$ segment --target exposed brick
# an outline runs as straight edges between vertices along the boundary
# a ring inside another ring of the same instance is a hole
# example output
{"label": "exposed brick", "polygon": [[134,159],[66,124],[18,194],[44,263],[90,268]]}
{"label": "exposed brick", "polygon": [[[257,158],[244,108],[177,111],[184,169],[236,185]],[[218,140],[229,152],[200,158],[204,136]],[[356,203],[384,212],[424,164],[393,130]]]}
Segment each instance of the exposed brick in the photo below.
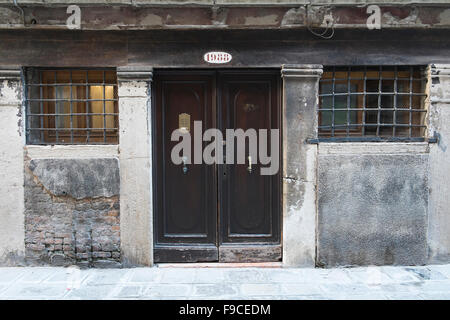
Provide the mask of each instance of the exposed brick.
{"label": "exposed brick", "polygon": [[83,253],[87,251],[88,251],[85,246],[78,246],[77,244],[76,248],[76,252],[79,253]]}
{"label": "exposed brick", "polygon": [[105,222],[111,225],[115,225],[119,222],[118,221],[117,217],[115,217],[109,216],[104,218]]}
{"label": "exposed brick", "polygon": [[117,259],[121,258],[120,257],[120,252],[112,252],[112,258]]}
{"label": "exposed brick", "polygon": [[93,199],[74,199],[66,197],[50,197],[33,178],[29,171],[25,169],[25,232],[26,256],[29,264],[40,264],[68,265],[76,263],[80,266],[99,266],[107,264],[114,266],[120,266],[120,222],[119,201],[118,197]]}
{"label": "exposed brick", "polygon": [[110,258],[111,256],[111,252],[106,252],[100,251],[102,252],[93,252],[93,254],[92,254],[94,258]]}
{"label": "exposed brick", "polygon": [[47,238],[43,240],[42,243],[45,244],[52,244],[54,243],[54,239],[52,238]]}
{"label": "exposed brick", "polygon": [[108,216],[118,217],[119,215],[119,211],[117,210],[112,210],[108,212]]}
{"label": "exposed brick", "polygon": [[89,254],[87,253],[77,253],[76,255],[77,259],[87,259],[89,258]]}
{"label": "exposed brick", "polygon": [[63,251],[64,255],[71,259],[74,259],[76,256],[74,252],[70,251],[64,251],[64,253]]}
{"label": "exposed brick", "polygon": [[27,248],[32,250],[39,251],[45,250],[45,246],[41,244],[31,244],[27,245]]}
{"label": "exposed brick", "polygon": [[119,245],[112,243],[108,243],[103,245],[102,246],[102,251],[120,251],[119,246]]}
{"label": "exposed brick", "polygon": [[54,235],[55,238],[69,238],[67,239],[71,238],[72,235],[69,233],[60,233],[56,232]]}

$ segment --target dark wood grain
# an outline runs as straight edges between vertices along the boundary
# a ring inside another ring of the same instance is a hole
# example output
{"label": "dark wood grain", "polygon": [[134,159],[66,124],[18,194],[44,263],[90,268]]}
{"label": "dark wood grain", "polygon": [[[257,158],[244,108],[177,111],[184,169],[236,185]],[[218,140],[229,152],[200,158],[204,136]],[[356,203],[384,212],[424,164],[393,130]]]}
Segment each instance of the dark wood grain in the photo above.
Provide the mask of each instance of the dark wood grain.
{"label": "dark wood grain", "polygon": [[[155,226],[155,253],[157,260],[169,262],[190,257],[196,261],[201,260],[198,254],[200,250],[193,248],[190,254],[189,245],[208,245],[215,248],[215,255],[209,250],[205,251],[204,261],[210,261],[213,255],[217,261],[217,236],[216,227],[217,207],[215,166],[203,164],[187,164],[188,171],[184,173],[182,164],[174,164],[171,158],[172,148],[179,142],[171,141],[171,135],[173,131],[179,128],[179,114],[186,113],[190,115],[191,138],[192,152],[194,148],[194,121],[202,121],[204,130],[214,126],[213,111],[213,73],[200,75],[186,74],[171,75],[155,74],[154,94],[156,98],[154,108],[156,127],[154,134],[156,141],[155,155],[156,199]],[[176,245],[186,245],[181,247],[174,246],[170,248],[169,244]]]}
{"label": "dark wood grain", "polygon": [[[246,164],[227,164],[221,167],[220,202],[220,233],[220,244],[235,243],[280,243],[280,174],[270,175],[260,175],[261,164],[256,159],[252,159],[252,172],[248,170],[248,160],[249,152],[247,143],[245,158]],[[267,72],[224,71],[219,73],[220,103],[219,107],[222,117],[221,123],[223,130],[228,129],[256,129],[280,129],[280,98],[279,81],[280,75],[278,71]],[[235,141],[235,157],[237,148]]]}

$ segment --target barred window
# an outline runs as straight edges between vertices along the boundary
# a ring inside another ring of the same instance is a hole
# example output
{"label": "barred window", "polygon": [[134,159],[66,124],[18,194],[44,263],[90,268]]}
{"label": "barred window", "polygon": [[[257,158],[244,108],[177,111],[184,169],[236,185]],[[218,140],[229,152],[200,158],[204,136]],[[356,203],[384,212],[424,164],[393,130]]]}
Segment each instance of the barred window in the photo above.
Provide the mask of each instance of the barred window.
{"label": "barred window", "polygon": [[46,69],[28,68],[26,75],[26,102],[27,140],[28,144],[118,144],[118,100],[116,71],[107,69]]}
{"label": "barred window", "polygon": [[426,77],[423,67],[407,66],[384,66],[372,67],[367,66],[363,67],[330,67],[324,68],[324,73],[320,81],[319,104],[319,140],[353,141],[364,140],[383,141],[396,140],[417,141],[424,140],[426,126],[425,121],[426,110],[424,101],[426,97],[425,91]]}

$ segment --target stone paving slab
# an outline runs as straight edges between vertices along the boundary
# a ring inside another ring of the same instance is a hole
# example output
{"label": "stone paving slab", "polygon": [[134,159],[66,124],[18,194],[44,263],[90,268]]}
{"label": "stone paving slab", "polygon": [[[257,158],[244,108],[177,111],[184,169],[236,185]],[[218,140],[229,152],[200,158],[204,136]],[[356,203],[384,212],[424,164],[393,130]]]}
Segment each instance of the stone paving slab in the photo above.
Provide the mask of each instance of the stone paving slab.
{"label": "stone paving slab", "polygon": [[236,300],[296,299],[305,300],[341,299],[385,299],[402,300],[443,299],[450,300],[450,265],[437,265],[418,267],[372,267],[320,269],[265,267],[255,267],[229,268],[222,266],[216,269],[212,263],[209,267],[176,267],[158,266],[151,268],[111,269],[93,269],[81,270],[75,267],[59,268],[48,267],[30,268],[0,268],[0,299],[68,299],[72,300],[85,299],[162,299],[185,300],[221,299]]}

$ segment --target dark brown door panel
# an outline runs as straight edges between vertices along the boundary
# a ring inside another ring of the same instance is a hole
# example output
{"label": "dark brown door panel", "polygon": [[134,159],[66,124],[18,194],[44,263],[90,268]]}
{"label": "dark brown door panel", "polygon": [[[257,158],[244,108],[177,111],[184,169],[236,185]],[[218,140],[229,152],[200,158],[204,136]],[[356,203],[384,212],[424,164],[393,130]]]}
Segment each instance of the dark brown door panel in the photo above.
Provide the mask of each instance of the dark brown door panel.
{"label": "dark brown door panel", "polygon": [[[248,164],[227,164],[222,167],[222,179],[219,190],[220,204],[220,240],[221,244],[239,243],[258,244],[269,243],[276,244],[280,242],[280,175],[260,175],[260,164],[253,160],[251,173],[248,169]],[[219,90],[220,94],[219,107],[222,117],[221,122],[223,129],[236,129],[240,128],[245,131],[252,128],[256,130],[263,129],[279,129],[280,117],[279,74],[261,72],[245,74],[245,73],[224,72],[219,74]],[[245,157],[246,161],[250,153],[246,153]],[[235,142],[235,156],[237,146]]]}
{"label": "dark brown door panel", "polygon": [[[215,171],[215,166],[206,164],[187,165],[187,172],[183,172],[183,165],[175,165],[171,160],[171,150],[179,142],[171,140],[171,135],[174,130],[179,128],[179,115],[184,113],[190,115],[190,127],[193,128],[193,121],[202,121],[205,128],[213,126],[213,75],[159,75],[154,84],[154,92],[156,99],[154,114],[155,118],[156,166],[156,203],[155,226],[156,239],[155,248],[155,260],[170,261],[201,260],[201,248],[192,248],[193,252],[189,253],[189,246],[202,245],[210,245],[209,250],[204,250],[206,261],[217,259],[217,250],[216,246],[217,206]],[[179,244],[187,244],[186,248],[180,248]],[[194,137],[191,130],[193,145]]]}

